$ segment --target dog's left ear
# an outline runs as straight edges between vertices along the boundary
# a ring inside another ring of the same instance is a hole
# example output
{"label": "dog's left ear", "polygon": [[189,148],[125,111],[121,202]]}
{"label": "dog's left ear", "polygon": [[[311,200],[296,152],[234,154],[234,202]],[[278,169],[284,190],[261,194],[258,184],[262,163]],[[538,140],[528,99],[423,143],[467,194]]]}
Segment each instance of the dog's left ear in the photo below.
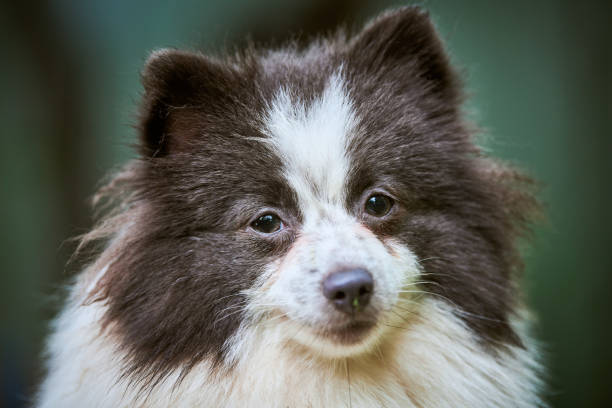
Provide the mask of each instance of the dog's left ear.
{"label": "dog's left ear", "polygon": [[459,97],[458,79],[450,65],[442,44],[427,12],[417,7],[409,6],[387,12],[371,21],[349,44],[349,63],[354,64],[355,70],[362,72],[369,78],[375,78],[401,86],[401,82],[413,84],[416,79],[425,87],[426,91],[453,100]]}

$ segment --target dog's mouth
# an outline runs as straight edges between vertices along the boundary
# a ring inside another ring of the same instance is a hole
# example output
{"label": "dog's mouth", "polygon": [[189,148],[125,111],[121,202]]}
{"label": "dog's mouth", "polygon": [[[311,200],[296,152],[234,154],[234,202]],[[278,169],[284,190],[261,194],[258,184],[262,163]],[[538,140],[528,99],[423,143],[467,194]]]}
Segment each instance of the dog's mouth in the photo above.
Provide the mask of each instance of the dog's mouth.
{"label": "dog's mouth", "polygon": [[325,334],[336,342],[349,345],[357,343],[367,336],[370,331],[374,328],[375,324],[374,322],[364,321],[359,322],[352,322],[344,326],[327,330]]}
{"label": "dog's mouth", "polygon": [[352,345],[358,343],[368,336],[369,333],[373,330],[376,325],[376,322],[371,320],[365,320],[357,321],[353,320],[348,323],[331,327],[326,327],[317,331],[318,335],[329,339],[336,343],[344,345]]}
{"label": "dog's mouth", "polygon": [[324,339],[339,346],[355,346],[367,340],[378,326],[378,319],[374,316],[362,316],[359,318],[349,318],[342,322],[334,321],[329,321],[325,323],[314,324],[310,322],[301,322],[294,320],[284,314],[278,317],[282,321],[298,323],[299,326],[307,328],[308,331],[321,339]]}

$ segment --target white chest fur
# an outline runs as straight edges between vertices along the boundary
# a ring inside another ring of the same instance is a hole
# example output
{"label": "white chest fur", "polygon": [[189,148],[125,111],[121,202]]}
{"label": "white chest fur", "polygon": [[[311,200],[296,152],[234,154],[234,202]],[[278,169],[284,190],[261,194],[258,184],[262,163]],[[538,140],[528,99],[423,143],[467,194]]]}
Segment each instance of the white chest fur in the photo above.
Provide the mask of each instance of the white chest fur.
{"label": "white chest fur", "polygon": [[58,407],[276,407],[530,407],[543,405],[537,396],[539,384],[537,378],[538,367],[531,342],[521,329],[527,350],[509,347],[495,356],[482,350],[471,334],[444,303],[426,299],[417,318],[406,328],[397,328],[373,355],[330,361],[310,355],[299,347],[278,343],[284,337],[272,329],[252,328],[241,331],[239,359],[231,375],[211,377],[206,362],[196,366],[180,383],[176,383],[179,373],[174,373],[149,393],[138,394],[119,374],[123,355],[117,350],[112,336],[101,333],[99,322],[105,307],[96,303],[86,306],[70,304],[56,322],[49,346],[49,374],[41,389],[37,403],[40,408]]}

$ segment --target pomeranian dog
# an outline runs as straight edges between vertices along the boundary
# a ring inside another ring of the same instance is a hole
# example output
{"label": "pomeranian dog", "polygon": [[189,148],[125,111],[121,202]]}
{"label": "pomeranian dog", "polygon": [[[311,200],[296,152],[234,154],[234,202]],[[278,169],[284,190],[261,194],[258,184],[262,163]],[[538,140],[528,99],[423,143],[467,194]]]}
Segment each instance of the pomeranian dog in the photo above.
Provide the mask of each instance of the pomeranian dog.
{"label": "pomeranian dog", "polygon": [[341,32],[303,47],[289,46],[273,50],[250,49],[222,58],[174,50],[155,51],[143,70],[144,98],[141,110],[139,156],[100,190],[96,198],[112,208],[80,244],[104,243],[95,260],[76,279],[48,343],[48,372],[35,401],[42,407],[543,407],[538,352],[529,334],[529,319],[518,289],[521,262],[516,242],[526,231],[537,206],[528,177],[486,156],[473,142],[474,129],[462,115],[462,89],[427,13],[408,6],[381,15],[352,36]]}

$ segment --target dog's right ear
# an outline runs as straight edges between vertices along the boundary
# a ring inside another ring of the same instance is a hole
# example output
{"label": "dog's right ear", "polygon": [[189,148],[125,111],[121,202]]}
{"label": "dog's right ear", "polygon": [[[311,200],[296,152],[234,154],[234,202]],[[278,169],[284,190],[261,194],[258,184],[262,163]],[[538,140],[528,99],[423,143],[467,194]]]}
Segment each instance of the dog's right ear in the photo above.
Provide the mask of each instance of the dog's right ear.
{"label": "dog's right ear", "polygon": [[145,65],[142,75],[144,94],[140,118],[140,151],[144,157],[163,157],[175,152],[187,149],[192,138],[199,137],[195,124],[203,121],[197,118],[204,115],[206,110],[213,112],[228,100],[227,89],[229,71],[217,62],[203,54],[167,49],[152,52]]}

